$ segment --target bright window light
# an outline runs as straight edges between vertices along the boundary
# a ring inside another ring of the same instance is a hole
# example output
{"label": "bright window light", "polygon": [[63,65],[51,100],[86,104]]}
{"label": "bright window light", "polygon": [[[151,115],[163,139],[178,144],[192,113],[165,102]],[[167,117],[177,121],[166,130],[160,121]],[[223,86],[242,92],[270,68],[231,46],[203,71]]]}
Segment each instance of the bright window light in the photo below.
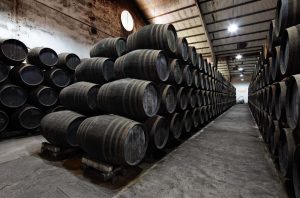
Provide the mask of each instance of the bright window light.
{"label": "bright window light", "polygon": [[243,77],[245,75],[241,74],[240,73],[240,77]]}
{"label": "bright window light", "polygon": [[130,13],[126,10],[124,10],[123,12],[122,10],[121,17],[121,22],[123,27],[128,31],[132,31],[134,26],[134,23],[133,18]]}
{"label": "bright window light", "polygon": [[228,30],[230,33],[234,33],[238,30],[238,26],[235,24],[230,24],[228,28]]}
{"label": "bright window light", "polygon": [[243,71],[243,68],[240,68],[237,70],[242,71]]}
{"label": "bright window light", "polygon": [[236,59],[240,60],[242,57],[241,53],[240,55],[239,53],[237,56],[236,54]]}

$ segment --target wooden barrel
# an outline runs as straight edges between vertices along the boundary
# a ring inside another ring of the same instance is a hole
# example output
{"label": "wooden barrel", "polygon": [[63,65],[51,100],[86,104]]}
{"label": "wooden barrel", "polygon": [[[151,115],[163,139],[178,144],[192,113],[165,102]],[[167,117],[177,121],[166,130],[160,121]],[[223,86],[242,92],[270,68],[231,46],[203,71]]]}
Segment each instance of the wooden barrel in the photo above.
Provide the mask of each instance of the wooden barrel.
{"label": "wooden barrel", "polygon": [[204,108],[202,107],[197,108],[199,109],[199,119],[200,123],[198,124],[203,125],[204,125],[205,121],[206,123],[206,118]]}
{"label": "wooden barrel", "polygon": [[40,122],[43,116],[41,110],[33,106],[30,105],[26,105],[24,106],[12,113],[10,120],[11,120],[12,128],[15,129],[22,129],[31,130],[36,129],[40,126]]}
{"label": "wooden barrel", "polygon": [[192,83],[193,87],[198,88],[200,87],[200,83],[199,74],[198,70],[193,70],[192,73],[193,78]]}
{"label": "wooden barrel", "polygon": [[5,84],[0,87],[0,103],[2,107],[6,109],[6,108],[10,109],[14,108],[18,108],[22,106],[26,103],[27,99],[27,94],[25,90],[18,86],[11,84]]}
{"label": "wooden barrel", "polygon": [[28,53],[28,50],[25,44],[18,40],[14,39],[0,39],[0,59],[5,63],[11,66],[11,65],[16,66],[20,65],[26,58]]}
{"label": "wooden barrel", "polygon": [[200,109],[198,108],[194,108],[192,111],[192,119],[194,128],[197,128],[199,126],[200,122],[200,117],[201,117],[200,113]]}
{"label": "wooden barrel", "polygon": [[278,0],[277,3],[275,19],[276,31],[276,36],[278,37],[282,35],[285,29],[292,26],[300,23],[300,4],[298,0]]}
{"label": "wooden barrel", "polygon": [[197,89],[195,92],[196,97],[197,99],[196,106],[201,107],[203,105],[202,98],[202,93],[200,89]]}
{"label": "wooden barrel", "polygon": [[199,73],[200,87],[201,90],[204,90],[205,88],[205,78],[203,73]]}
{"label": "wooden barrel", "polygon": [[114,77],[114,63],[112,59],[106,58],[88,58],[86,59],[82,59],[80,64],[76,67],[75,72],[75,77],[77,81],[83,81],[90,82],[98,84],[101,84],[109,81],[113,79]]}
{"label": "wooden barrel", "polygon": [[44,84],[51,87],[60,89],[65,87],[69,85],[71,82],[71,77],[69,73],[65,70],[64,70],[57,68],[53,68],[49,70],[47,70],[44,74]]}
{"label": "wooden barrel", "polygon": [[115,75],[118,79],[127,77],[139,79],[149,80],[159,82],[163,82],[168,80],[170,72],[170,69],[168,65],[167,60],[162,50],[135,50],[124,55],[120,57],[116,60],[114,65]]}
{"label": "wooden barrel", "polygon": [[48,114],[42,118],[41,123],[41,133],[45,138],[48,141],[52,144],[56,145],[63,148],[74,146],[78,146],[78,144],[76,138],[78,128],[85,118],[86,117],[82,115],[72,111],[66,110],[62,111],[54,112]]}
{"label": "wooden barrel", "polygon": [[299,198],[300,196],[300,145],[297,145],[295,149],[294,155],[293,170],[293,174],[292,178],[294,191],[295,195],[296,198]]}
{"label": "wooden barrel", "polygon": [[70,110],[71,110],[85,114],[91,114],[96,113],[98,109],[97,100],[97,96],[99,89],[100,86],[96,84],[87,82],[78,82],[62,89],[59,95],[60,103],[65,107]]}
{"label": "wooden barrel", "polygon": [[176,108],[177,103],[176,90],[173,86],[165,84],[161,84],[158,86],[160,102],[159,109],[158,113],[162,115],[166,114],[170,114],[174,112]]}
{"label": "wooden barrel", "polygon": [[185,65],[183,69],[183,81],[184,85],[189,87],[192,86],[193,80],[193,78],[191,70],[191,66],[187,65]]}
{"label": "wooden barrel", "polygon": [[183,127],[185,132],[187,133],[191,132],[193,124],[192,113],[190,110],[185,110],[183,113],[183,119],[182,119],[184,123],[183,125],[185,126]]}
{"label": "wooden barrel", "polygon": [[187,61],[188,61],[189,56],[189,52],[188,43],[186,39],[187,38],[182,37],[180,38],[178,38],[177,53],[176,52],[177,57],[181,59],[186,62]]}
{"label": "wooden barrel", "polygon": [[54,66],[58,63],[58,56],[56,52],[53,49],[40,47],[35,47],[30,50],[27,57],[27,63],[34,65],[35,65],[44,69],[49,69]]}
{"label": "wooden barrel", "polygon": [[271,116],[266,113],[266,117],[265,118],[266,120],[264,134],[264,139],[267,145],[268,144],[269,146],[270,142],[271,134],[274,130],[275,128],[273,120]]}
{"label": "wooden barrel", "polygon": [[183,79],[183,73],[180,67],[179,60],[177,59],[171,59],[169,62],[170,73],[168,78],[167,82],[171,84],[176,84],[178,85],[182,83]]}
{"label": "wooden barrel", "polygon": [[300,74],[299,74],[289,77],[287,84],[287,88],[285,102],[286,100],[286,117],[287,123],[291,129],[294,129],[300,126],[300,115],[299,117],[300,111],[300,86]]}
{"label": "wooden barrel", "polygon": [[46,114],[54,112],[62,111],[67,110],[64,106],[60,105],[56,106],[55,106],[51,108],[46,111]]}
{"label": "wooden barrel", "polygon": [[272,50],[275,46],[280,45],[280,38],[276,36],[276,31],[275,20],[271,20],[273,21],[270,21],[269,30],[269,34],[268,32],[269,38],[268,42],[269,41],[268,45],[269,49],[268,47],[269,52],[272,52]]}
{"label": "wooden barrel", "polygon": [[91,158],[114,165],[121,165],[132,166],[136,165],[141,162],[145,155],[147,148],[148,142],[148,138],[147,134],[144,129],[143,125],[139,123],[129,119],[120,116],[112,115],[100,115],[102,116],[91,117],[84,120],[80,125],[78,129],[77,136],[77,141],[80,146]]}
{"label": "wooden barrel", "polygon": [[203,72],[204,70],[204,60],[202,54],[198,54],[198,68],[200,72]]}
{"label": "wooden barrel", "polygon": [[271,69],[272,67],[271,73],[272,79],[275,83],[275,81],[279,81],[283,78],[282,77],[280,69],[280,46],[275,46],[277,47],[272,48],[272,58],[270,63]]}
{"label": "wooden barrel", "polygon": [[189,106],[191,108],[195,108],[197,102],[197,98],[195,94],[195,89],[191,88],[189,88],[188,91],[187,95],[189,103],[188,107]]}
{"label": "wooden barrel", "polygon": [[9,121],[9,117],[4,111],[0,110],[0,132],[2,132],[7,128]]}
{"label": "wooden barrel", "polygon": [[273,156],[277,156],[278,154],[278,148],[280,135],[281,129],[281,125],[279,121],[275,120],[273,121],[274,125],[274,129],[275,130],[271,131],[270,136],[270,149],[271,153]]}
{"label": "wooden barrel", "polygon": [[288,128],[283,128],[282,132],[280,133],[279,146],[278,150],[279,164],[280,170],[283,176],[289,178],[291,178],[292,174],[293,156],[295,149],[295,144],[293,136],[293,132],[292,129]]}
{"label": "wooden barrel", "polygon": [[188,60],[191,65],[191,66],[196,67],[197,67],[198,63],[198,55],[196,51],[196,48],[192,46],[191,46],[187,49],[189,49],[189,58]]}
{"label": "wooden barrel", "polygon": [[276,93],[275,100],[275,111],[276,119],[280,121],[286,121],[286,110],[285,106],[286,102],[286,89],[287,91],[286,82],[284,81],[276,83],[275,84],[276,88],[275,95]]}
{"label": "wooden barrel", "polygon": [[0,61],[0,83],[1,83],[8,79],[10,67],[6,64],[4,62]]}
{"label": "wooden barrel", "polygon": [[149,49],[164,50],[167,54],[172,56],[176,55],[177,49],[177,44],[178,40],[176,31],[173,25],[171,24],[151,24],[143,27],[138,31],[133,33],[128,36],[127,41],[127,49],[128,51],[132,51],[138,49]]}
{"label": "wooden barrel", "polygon": [[32,91],[29,96],[29,102],[35,106],[36,106],[42,109],[44,108],[48,108],[53,106],[57,103],[58,99],[58,94],[53,88],[41,85]]}
{"label": "wooden barrel", "polygon": [[125,54],[126,50],[126,42],[125,38],[119,37],[115,37],[117,38],[106,38],[102,39],[94,45],[93,46],[90,51],[90,57],[106,57],[110,58],[115,59]]}
{"label": "wooden barrel", "polygon": [[177,104],[176,109],[179,111],[186,110],[186,109],[188,106],[189,100],[187,96],[188,92],[187,88],[181,87],[177,90],[176,99],[177,97]]}
{"label": "wooden barrel", "polygon": [[298,66],[300,63],[300,56],[297,55],[300,54],[300,24],[286,29],[284,32],[281,39],[280,56],[280,64],[281,74],[286,77],[291,75],[300,73],[300,69]]}
{"label": "wooden barrel", "polygon": [[164,117],[155,115],[155,116],[152,117],[147,119],[144,124],[145,124],[148,134],[149,140],[149,144],[148,148],[151,149],[151,148],[159,150],[163,149],[166,145],[169,137],[169,126],[168,122]]}
{"label": "wooden barrel", "polygon": [[202,106],[204,106],[208,105],[208,103],[207,92],[203,90],[201,90],[202,94],[201,92],[202,100]]}
{"label": "wooden barrel", "polygon": [[72,53],[60,53],[58,56],[58,62],[56,66],[57,67],[62,69],[66,69],[71,72],[74,72],[76,68],[80,63],[81,61],[79,57],[76,54]]}
{"label": "wooden barrel", "polygon": [[183,124],[182,115],[181,115],[178,113],[173,113],[172,115],[168,116],[169,125],[170,131],[170,138],[177,139],[175,140],[179,139],[182,133],[183,128]]}
{"label": "wooden barrel", "polygon": [[267,102],[268,108],[268,113],[274,117],[275,117],[275,106],[276,90],[276,85],[274,84],[269,86],[268,99],[268,104]]}
{"label": "wooden barrel", "polygon": [[200,110],[200,114],[203,120],[203,123],[207,123],[209,120],[209,116],[207,110],[208,112],[207,106],[202,106]]}
{"label": "wooden barrel", "polygon": [[155,86],[152,82],[148,81],[139,80],[133,79],[121,79],[103,85],[99,90],[97,98],[98,102],[98,107],[102,110],[108,113],[113,113],[127,116],[140,119],[153,116],[157,113],[159,106],[159,99],[157,91]]}
{"label": "wooden barrel", "polygon": [[34,87],[40,85],[44,80],[44,75],[40,68],[34,65],[26,64],[25,64],[18,66],[14,67],[10,70],[9,74],[11,81],[20,86],[25,87]]}
{"label": "wooden barrel", "polygon": [[270,84],[270,76],[271,78],[270,68],[269,64],[265,64],[264,67],[264,76],[265,84],[268,85]]}

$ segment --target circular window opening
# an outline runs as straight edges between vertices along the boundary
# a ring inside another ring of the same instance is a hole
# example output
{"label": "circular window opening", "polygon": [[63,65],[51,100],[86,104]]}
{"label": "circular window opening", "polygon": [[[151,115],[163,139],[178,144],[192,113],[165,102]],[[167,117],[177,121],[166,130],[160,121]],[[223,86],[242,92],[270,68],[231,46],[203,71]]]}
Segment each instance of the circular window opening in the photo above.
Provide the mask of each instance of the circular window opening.
{"label": "circular window opening", "polygon": [[123,10],[121,14],[121,20],[122,26],[123,26],[125,30],[130,31],[132,31],[134,26],[134,22],[132,16],[129,12],[130,11],[124,10]]}

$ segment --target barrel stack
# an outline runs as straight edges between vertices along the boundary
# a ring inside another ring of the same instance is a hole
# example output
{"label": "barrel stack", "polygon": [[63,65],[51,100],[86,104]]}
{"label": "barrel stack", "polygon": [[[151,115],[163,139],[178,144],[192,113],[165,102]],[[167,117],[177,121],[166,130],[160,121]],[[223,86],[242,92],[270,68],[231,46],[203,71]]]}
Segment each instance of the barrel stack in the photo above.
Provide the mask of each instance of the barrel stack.
{"label": "barrel stack", "polygon": [[300,50],[300,3],[296,0],[278,0],[275,20],[271,21],[266,43],[260,57],[256,65],[249,88],[249,106],[260,130],[261,134],[271,153],[274,158],[274,162],[279,164],[281,175],[292,182],[294,191],[296,197],[300,197],[300,165],[299,161],[300,157],[299,153],[300,135],[299,103],[300,99],[299,91],[300,79],[300,58],[299,54]]}
{"label": "barrel stack", "polygon": [[[77,82],[62,89],[59,95],[60,103],[68,110],[50,113],[42,119],[42,133],[49,142],[61,147],[78,145],[93,160],[118,165],[133,166],[142,161],[145,155],[151,155],[164,149],[168,143],[176,142],[183,137],[189,136],[230,107],[235,103],[235,89],[201,54],[197,54],[194,46],[188,46],[186,38],[178,38],[175,28],[169,24],[160,25],[152,24],[144,27],[128,36],[127,40],[123,38],[105,38],[96,43],[90,51],[91,58],[83,59],[75,70],[75,78]],[[54,129],[50,126],[56,125]]]}
{"label": "barrel stack", "polygon": [[27,46],[19,40],[13,39],[0,39],[0,110],[1,114],[0,133],[0,137],[8,137],[13,135],[22,134],[27,131],[38,131],[41,119],[47,113],[58,109],[59,104],[58,97],[60,90],[72,83],[71,77],[74,73],[75,67],[79,64],[80,60],[77,55],[70,53],[64,53],[57,55],[55,51],[49,48],[39,47],[28,50]]}

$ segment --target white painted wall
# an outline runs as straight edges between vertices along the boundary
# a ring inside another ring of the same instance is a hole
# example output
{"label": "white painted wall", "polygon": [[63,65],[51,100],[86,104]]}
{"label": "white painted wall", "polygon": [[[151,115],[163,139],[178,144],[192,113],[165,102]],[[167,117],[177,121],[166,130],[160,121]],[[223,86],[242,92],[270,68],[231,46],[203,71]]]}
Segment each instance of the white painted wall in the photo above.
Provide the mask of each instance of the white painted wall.
{"label": "white painted wall", "polygon": [[248,104],[248,91],[249,83],[245,82],[246,83],[239,82],[237,83],[233,83],[233,84],[236,89],[236,100],[240,100],[238,99],[243,98],[246,104],[247,102]]}

